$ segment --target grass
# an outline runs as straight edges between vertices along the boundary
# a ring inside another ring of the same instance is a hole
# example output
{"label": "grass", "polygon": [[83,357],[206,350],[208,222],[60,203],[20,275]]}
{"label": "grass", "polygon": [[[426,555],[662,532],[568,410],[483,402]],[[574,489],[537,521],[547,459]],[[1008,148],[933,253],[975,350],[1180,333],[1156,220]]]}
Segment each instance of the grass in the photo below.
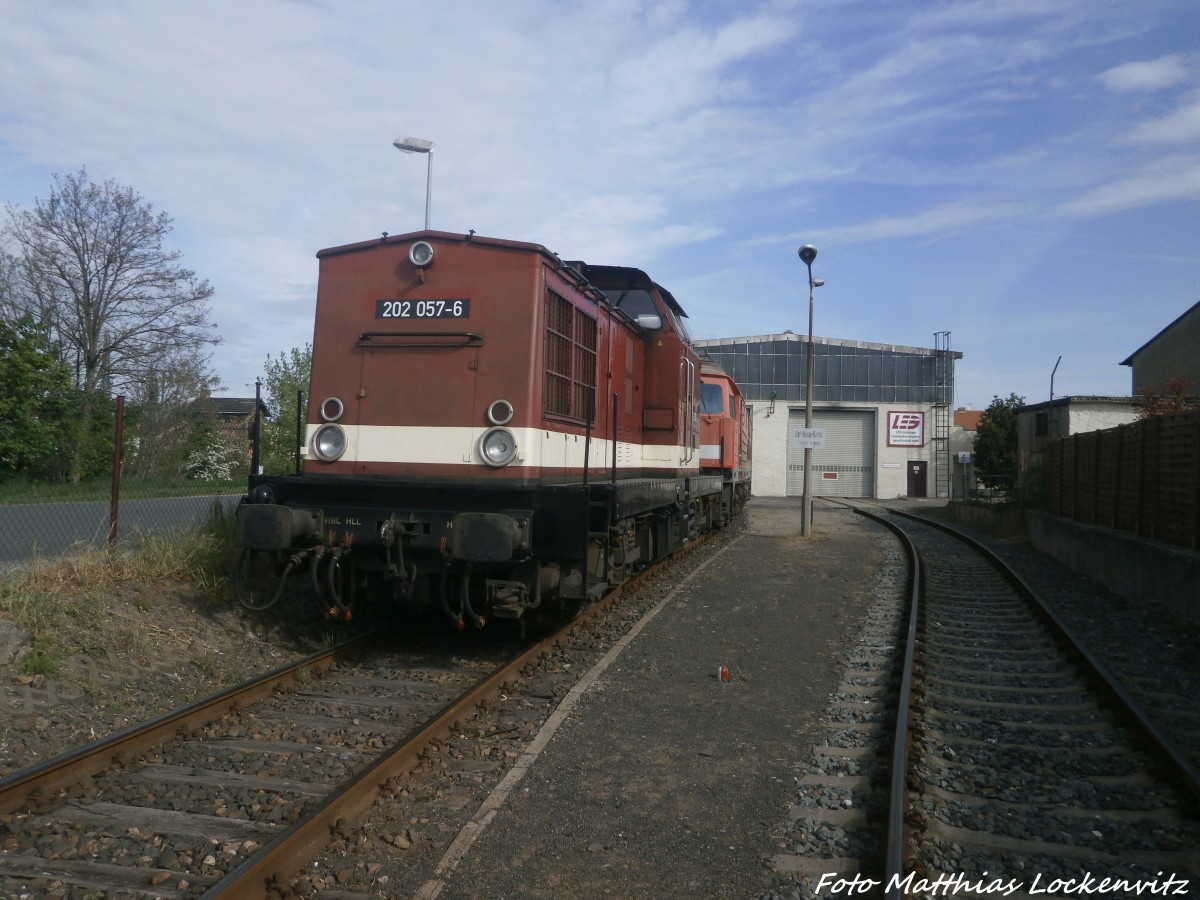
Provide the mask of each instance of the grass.
{"label": "grass", "polygon": [[[111,496],[111,478],[106,476],[74,482],[40,482],[18,477],[0,482],[0,504],[30,504],[108,500]],[[217,494],[235,494],[245,492],[247,479],[243,476],[229,481],[208,481],[193,479],[124,478],[121,483],[121,498],[126,499],[145,499]]]}
{"label": "grass", "polygon": [[111,549],[87,545],[64,556],[35,560],[0,576],[0,617],[10,619],[34,636],[34,647],[23,663],[27,674],[54,674],[59,660],[70,653],[83,652],[95,657],[106,656],[114,638],[113,629],[119,627],[122,650],[132,653],[151,654],[156,638],[141,616],[126,616],[119,622],[113,622],[114,615],[129,609],[145,614],[151,607],[152,587],[166,585],[184,585],[219,601],[228,601],[227,577],[234,555],[233,514],[215,503],[206,521],[195,530],[163,536],[146,535],[133,546],[121,545]]}
{"label": "grass", "polygon": [[58,673],[58,657],[51,649],[49,640],[43,636],[35,639],[33,648],[23,661],[23,669],[26,674],[52,676]]}

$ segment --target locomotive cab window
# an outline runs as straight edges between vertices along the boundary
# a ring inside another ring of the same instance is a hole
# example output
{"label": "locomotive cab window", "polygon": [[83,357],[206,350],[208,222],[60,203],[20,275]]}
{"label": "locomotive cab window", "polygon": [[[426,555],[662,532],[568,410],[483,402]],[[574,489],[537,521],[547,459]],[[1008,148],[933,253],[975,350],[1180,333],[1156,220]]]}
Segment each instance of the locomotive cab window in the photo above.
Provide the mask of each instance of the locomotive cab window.
{"label": "locomotive cab window", "polygon": [[685,340],[691,340],[686,328],[669,304],[665,304],[660,308],[649,291],[645,289],[626,288],[628,289],[605,289],[604,292],[614,306],[635,322],[639,316],[660,316],[664,322],[669,322],[675,332]]}
{"label": "locomotive cab window", "polygon": [[716,384],[702,384],[701,389],[701,413],[714,414],[720,415],[723,411],[723,391],[721,386]]}
{"label": "locomotive cab window", "polygon": [[624,289],[622,290],[606,290],[605,293],[613,303],[615,307],[619,309],[631,319],[636,320],[639,315],[658,315],[659,311],[656,307],[652,297],[647,290],[637,289]]}

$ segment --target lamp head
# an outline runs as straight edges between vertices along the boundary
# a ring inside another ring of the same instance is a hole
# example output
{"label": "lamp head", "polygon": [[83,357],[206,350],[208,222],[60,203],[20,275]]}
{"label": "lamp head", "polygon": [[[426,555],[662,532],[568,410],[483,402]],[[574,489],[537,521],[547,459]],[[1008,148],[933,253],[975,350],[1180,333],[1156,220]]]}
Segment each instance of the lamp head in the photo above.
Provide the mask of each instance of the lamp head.
{"label": "lamp head", "polygon": [[807,266],[811,266],[817,255],[817,248],[809,243],[799,247],[798,254],[801,259]]}
{"label": "lamp head", "polygon": [[411,137],[396,138],[393,142],[393,146],[404,152],[411,153],[430,153],[433,147],[433,142],[428,140]]}

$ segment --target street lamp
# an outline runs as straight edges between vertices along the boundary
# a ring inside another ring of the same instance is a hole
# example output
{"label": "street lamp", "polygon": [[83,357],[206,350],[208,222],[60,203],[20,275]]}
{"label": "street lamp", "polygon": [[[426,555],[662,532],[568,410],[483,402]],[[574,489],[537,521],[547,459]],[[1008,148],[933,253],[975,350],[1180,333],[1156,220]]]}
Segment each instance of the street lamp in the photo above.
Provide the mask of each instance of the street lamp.
{"label": "street lamp", "polygon": [[[813,279],[811,267],[817,255],[817,248],[809,243],[799,248],[798,255],[806,265],[808,271],[809,299],[808,333],[806,349],[807,360],[806,371],[806,405],[805,426],[807,430],[812,430],[812,413],[814,370],[813,318],[814,314],[814,289],[824,284],[823,279]],[[801,534],[807,536],[811,535],[812,519],[811,471],[812,446],[804,446],[803,495]]]}
{"label": "street lamp", "polygon": [[396,138],[392,144],[402,152],[411,153],[421,153],[426,155],[427,161],[427,177],[425,215],[425,230],[429,230],[430,222],[431,174],[433,141],[412,137]]}

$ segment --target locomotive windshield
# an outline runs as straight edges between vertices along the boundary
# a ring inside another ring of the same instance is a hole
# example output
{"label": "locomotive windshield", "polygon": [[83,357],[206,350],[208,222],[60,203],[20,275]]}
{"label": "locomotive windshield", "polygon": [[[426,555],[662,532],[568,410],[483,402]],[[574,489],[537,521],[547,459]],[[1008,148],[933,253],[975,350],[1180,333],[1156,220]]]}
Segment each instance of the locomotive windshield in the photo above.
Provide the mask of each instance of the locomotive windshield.
{"label": "locomotive windshield", "polygon": [[606,290],[605,293],[616,307],[634,320],[640,315],[658,315],[659,313],[649,292],[641,289],[624,289],[620,290]]}
{"label": "locomotive windshield", "polygon": [[666,305],[661,309],[656,305],[650,291],[639,288],[623,288],[621,289],[602,289],[605,294],[613,304],[631,319],[636,320],[639,315],[664,315],[673,325],[676,331],[686,340],[690,339],[687,330],[670,305]]}
{"label": "locomotive windshield", "polygon": [[[646,273],[636,268],[590,265],[581,261],[573,261],[565,264],[574,269],[595,287],[602,291],[613,305],[634,322],[642,315],[660,316],[686,343],[691,341],[682,320],[687,315],[668,291],[652,281]],[[659,301],[655,300],[654,293],[659,294]]]}
{"label": "locomotive windshield", "polygon": [[723,388],[718,384],[701,384],[701,412],[707,414],[715,414],[720,415],[723,411]]}

